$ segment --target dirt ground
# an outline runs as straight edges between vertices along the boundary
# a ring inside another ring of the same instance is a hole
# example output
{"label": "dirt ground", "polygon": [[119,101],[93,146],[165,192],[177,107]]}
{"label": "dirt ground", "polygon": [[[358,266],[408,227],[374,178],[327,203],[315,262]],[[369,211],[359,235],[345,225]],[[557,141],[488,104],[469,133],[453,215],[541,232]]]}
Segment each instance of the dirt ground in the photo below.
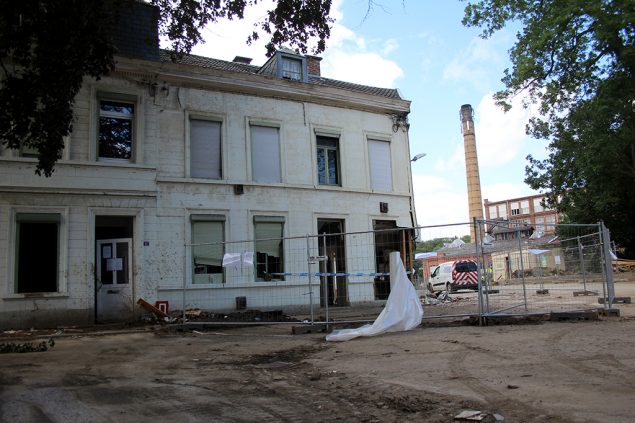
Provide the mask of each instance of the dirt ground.
{"label": "dirt ground", "polygon": [[[68,332],[55,336],[55,345],[46,352],[0,354],[0,421],[7,422],[308,422],[452,422],[463,410],[479,410],[488,416],[482,421],[529,422],[635,422],[635,380],[635,330],[634,305],[624,304],[622,316],[591,321],[485,326],[427,324],[412,331],[352,340],[344,343],[327,343],[323,333],[292,335],[290,325],[171,330],[156,326],[124,331]],[[0,343],[25,341],[3,338]]]}

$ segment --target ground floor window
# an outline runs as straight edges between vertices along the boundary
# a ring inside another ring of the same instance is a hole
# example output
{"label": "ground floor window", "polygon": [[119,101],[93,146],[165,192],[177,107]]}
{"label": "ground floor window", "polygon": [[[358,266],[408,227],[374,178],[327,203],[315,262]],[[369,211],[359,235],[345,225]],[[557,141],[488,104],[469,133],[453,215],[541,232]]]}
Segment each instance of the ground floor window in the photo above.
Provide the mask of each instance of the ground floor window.
{"label": "ground floor window", "polygon": [[283,249],[283,241],[284,217],[267,216],[254,216],[254,231],[256,259],[256,281],[284,280],[282,273],[284,272]]}
{"label": "ground floor window", "polygon": [[193,284],[225,283],[225,277],[222,265],[224,252],[225,217],[221,215],[191,215],[192,244],[192,254],[193,276],[192,280]]}
{"label": "ground floor window", "polygon": [[59,259],[60,247],[60,229],[61,215],[56,213],[17,213],[16,218],[15,284],[17,293],[58,292]]}

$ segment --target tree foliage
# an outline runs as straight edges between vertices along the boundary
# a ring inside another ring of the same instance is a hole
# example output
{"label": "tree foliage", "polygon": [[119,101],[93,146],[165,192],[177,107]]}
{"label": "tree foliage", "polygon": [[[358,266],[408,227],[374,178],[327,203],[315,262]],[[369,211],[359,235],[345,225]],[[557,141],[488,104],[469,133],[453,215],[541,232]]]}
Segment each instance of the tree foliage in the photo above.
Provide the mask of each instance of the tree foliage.
{"label": "tree foliage", "polygon": [[[73,103],[85,76],[98,78],[113,70],[116,49],[113,43],[113,32],[122,13],[128,12],[134,0],[0,0],[0,140],[2,147],[13,149],[35,148],[38,152],[37,174],[51,175],[63,149],[63,138],[72,131]],[[246,41],[250,42],[259,38],[259,33],[264,32],[269,38],[266,48],[270,56],[278,46],[286,44],[305,54],[309,50],[310,38],[318,40],[312,53],[321,53],[325,47],[325,40],[329,37],[332,20],[329,16],[331,0],[278,0]],[[150,0],[159,11],[159,31],[169,39],[175,55],[189,53],[194,45],[202,41],[201,28],[222,18],[242,19],[246,8],[254,6],[260,0]]]}
{"label": "tree foliage", "polygon": [[567,222],[594,223],[602,219],[612,231],[615,240],[632,255],[635,251],[635,116],[635,3],[631,0],[541,0],[482,0],[466,5],[464,25],[483,27],[483,36],[487,37],[511,22],[520,25],[516,43],[510,51],[511,69],[506,70],[503,79],[505,89],[496,94],[496,99],[503,108],[509,108],[510,99],[522,92],[528,93],[528,101],[538,104],[539,115],[531,118],[527,126],[528,133],[535,137],[549,140],[548,157],[542,161],[529,156],[525,180],[532,188],[547,192],[547,203],[563,214]]}

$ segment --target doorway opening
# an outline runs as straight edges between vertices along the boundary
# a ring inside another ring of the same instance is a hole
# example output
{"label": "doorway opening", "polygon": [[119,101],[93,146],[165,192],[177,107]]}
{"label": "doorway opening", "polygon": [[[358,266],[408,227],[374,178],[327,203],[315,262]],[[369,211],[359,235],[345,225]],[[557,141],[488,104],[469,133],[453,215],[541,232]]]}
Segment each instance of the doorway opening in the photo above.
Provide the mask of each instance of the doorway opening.
{"label": "doorway opening", "polygon": [[134,317],[133,292],[134,283],[132,270],[134,217],[128,216],[96,216],[95,223],[95,247],[96,255],[95,278],[95,322],[102,323],[129,321]]}
{"label": "doorway opening", "polygon": [[399,251],[403,263],[406,271],[410,271],[412,267],[412,251],[414,251],[412,229],[397,227],[396,222],[389,220],[375,220],[373,223],[373,228],[375,232],[375,256],[376,272],[385,274],[384,275],[376,276],[374,280],[375,300],[386,300],[390,293],[390,253],[394,251]]}
{"label": "doorway opening", "polygon": [[[320,261],[320,273],[342,274],[346,273],[345,237],[344,234],[345,229],[343,220],[335,219],[318,219],[317,223],[319,248],[318,246],[319,256],[327,257],[327,261]],[[330,306],[345,306],[349,305],[347,288],[347,276],[320,276],[320,304],[323,308],[327,303]]]}

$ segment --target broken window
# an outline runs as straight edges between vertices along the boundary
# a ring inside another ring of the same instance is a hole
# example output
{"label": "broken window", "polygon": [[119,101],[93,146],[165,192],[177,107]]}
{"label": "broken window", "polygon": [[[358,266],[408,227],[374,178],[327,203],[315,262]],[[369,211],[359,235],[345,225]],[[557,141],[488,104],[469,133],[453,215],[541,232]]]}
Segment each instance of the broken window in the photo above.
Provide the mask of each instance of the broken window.
{"label": "broken window", "polygon": [[284,280],[283,249],[283,240],[284,218],[275,216],[254,216],[254,222],[255,254],[256,281]]}
{"label": "broken window", "polygon": [[58,292],[60,229],[61,215],[56,213],[16,213],[16,222],[15,287],[17,293]]}
{"label": "broken window", "polygon": [[192,283],[196,284],[209,283],[225,283],[224,274],[222,265],[224,252],[224,236],[225,216],[221,215],[191,215],[192,244],[192,261],[193,265],[192,278]]}

